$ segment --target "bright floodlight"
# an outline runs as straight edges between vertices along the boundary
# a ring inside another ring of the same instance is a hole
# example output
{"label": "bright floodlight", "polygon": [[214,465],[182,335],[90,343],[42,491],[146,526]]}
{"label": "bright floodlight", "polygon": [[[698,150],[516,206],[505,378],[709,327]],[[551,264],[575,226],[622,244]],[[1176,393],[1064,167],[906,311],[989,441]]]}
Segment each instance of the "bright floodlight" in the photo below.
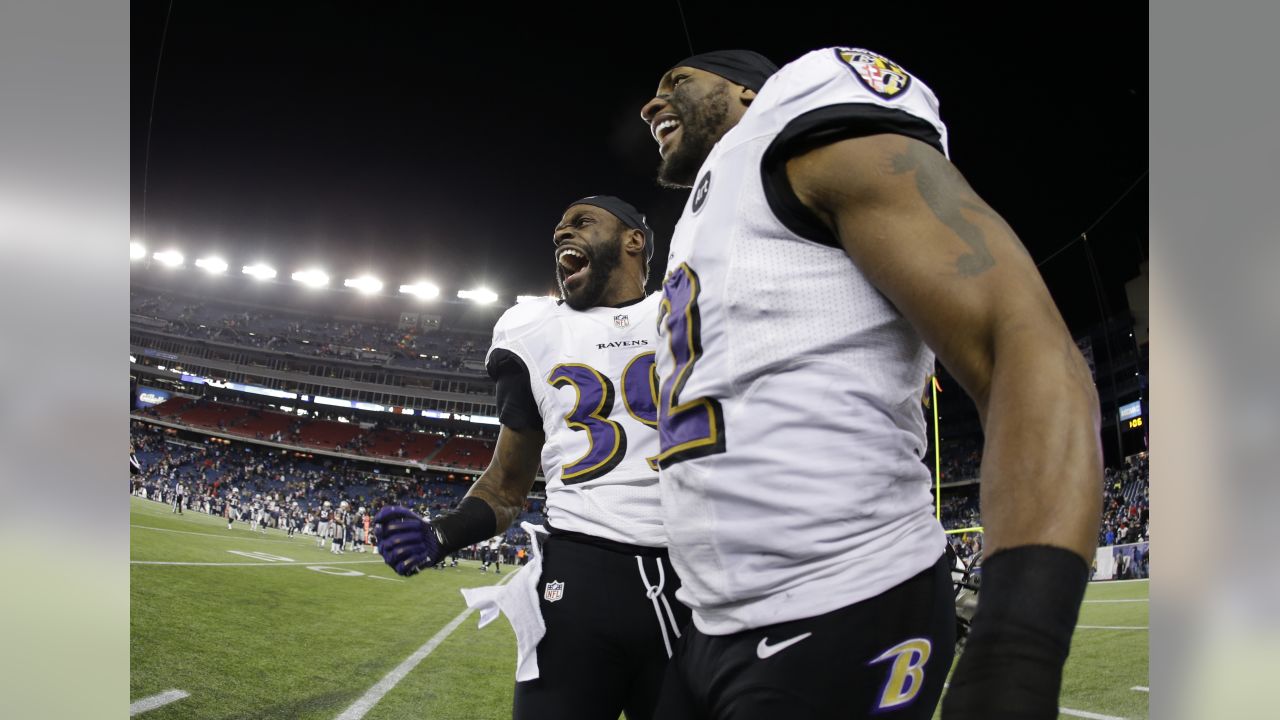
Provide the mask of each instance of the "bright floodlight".
{"label": "bright floodlight", "polygon": [[196,260],[195,265],[211,273],[216,274],[224,273],[228,267],[227,263],[222,259],[214,257],[201,258]]}
{"label": "bright floodlight", "polygon": [[379,292],[383,286],[382,282],[370,276],[363,276],[358,278],[346,279],[344,282],[344,286],[358,291],[365,294],[371,294]]}
{"label": "bright floodlight", "polygon": [[317,269],[310,269],[312,270],[299,271],[292,274],[292,279],[311,287],[322,287],[328,284],[329,278],[325,273]]}
{"label": "bright floodlight", "polygon": [[130,260],[137,260],[145,258],[146,254],[145,247],[140,243],[135,241],[131,241],[130,246]]}
{"label": "bright floodlight", "polygon": [[424,281],[420,281],[411,285],[400,285],[399,292],[414,295],[421,299],[428,299],[438,297],[440,291],[437,286],[429,282]]}
{"label": "bright floodlight", "polygon": [[153,254],[153,258],[159,262],[170,267],[177,267],[183,264],[184,258],[182,254],[174,250],[159,252]]}
{"label": "bright floodlight", "polygon": [[498,298],[497,294],[485,288],[479,288],[472,290],[467,290],[459,291],[457,295],[459,299],[468,299],[480,304],[489,304],[495,302]]}
{"label": "bright floodlight", "polygon": [[266,280],[275,278],[277,274],[276,270],[264,264],[251,265],[243,266],[242,271],[244,274],[249,275],[259,280]]}

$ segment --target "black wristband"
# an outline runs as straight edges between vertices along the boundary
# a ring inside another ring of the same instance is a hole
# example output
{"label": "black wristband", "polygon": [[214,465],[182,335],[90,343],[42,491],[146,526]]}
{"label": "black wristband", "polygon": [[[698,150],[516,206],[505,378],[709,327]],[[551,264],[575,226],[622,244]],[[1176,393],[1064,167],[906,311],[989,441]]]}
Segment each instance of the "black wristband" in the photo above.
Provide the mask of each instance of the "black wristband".
{"label": "black wristband", "polygon": [[497,520],[496,515],[488,503],[475,497],[469,496],[463,498],[457,508],[429,521],[437,533],[440,544],[440,558],[451,554],[459,549],[493,537],[497,531]]}
{"label": "black wristband", "polygon": [[1079,555],[1062,548],[1040,545],[1011,548],[994,554],[982,563],[978,610],[972,622],[972,630],[943,705],[944,718],[959,720],[995,717],[1056,718],[1062,671],[1070,649],[1070,642],[1088,581],[1089,567]]}

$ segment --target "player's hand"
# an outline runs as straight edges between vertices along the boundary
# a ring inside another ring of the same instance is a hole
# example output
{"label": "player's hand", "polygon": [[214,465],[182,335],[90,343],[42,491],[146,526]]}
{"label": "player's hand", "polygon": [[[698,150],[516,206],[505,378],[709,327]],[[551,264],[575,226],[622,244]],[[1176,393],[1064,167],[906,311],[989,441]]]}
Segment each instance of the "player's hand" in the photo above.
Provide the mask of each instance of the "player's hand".
{"label": "player's hand", "polygon": [[378,541],[378,550],[384,562],[401,576],[410,576],[438,562],[440,557],[438,536],[431,525],[409,509],[397,506],[390,506],[382,508],[372,520]]}

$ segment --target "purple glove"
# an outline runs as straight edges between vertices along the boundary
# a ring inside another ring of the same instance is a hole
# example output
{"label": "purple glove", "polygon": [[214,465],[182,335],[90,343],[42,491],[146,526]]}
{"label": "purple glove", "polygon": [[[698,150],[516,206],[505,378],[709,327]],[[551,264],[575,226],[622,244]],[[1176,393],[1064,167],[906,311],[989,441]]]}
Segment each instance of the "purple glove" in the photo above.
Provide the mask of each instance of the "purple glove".
{"label": "purple glove", "polygon": [[401,576],[412,576],[422,569],[436,564],[440,559],[440,544],[436,531],[429,523],[407,508],[396,506],[382,508],[373,519],[378,543],[378,551],[385,563]]}

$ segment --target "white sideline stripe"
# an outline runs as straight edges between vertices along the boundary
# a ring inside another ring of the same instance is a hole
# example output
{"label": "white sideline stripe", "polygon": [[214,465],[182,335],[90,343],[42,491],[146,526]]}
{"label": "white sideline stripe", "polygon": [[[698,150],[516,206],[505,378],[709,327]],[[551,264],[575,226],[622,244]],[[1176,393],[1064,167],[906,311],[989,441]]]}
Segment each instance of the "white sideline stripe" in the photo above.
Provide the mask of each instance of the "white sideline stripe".
{"label": "white sideline stripe", "polygon": [[252,567],[262,566],[283,567],[289,567],[293,566],[304,567],[311,565],[317,566],[363,564],[382,564],[382,560],[341,561],[287,562],[187,562],[165,561],[143,561],[131,560],[129,564],[140,565],[194,566]]}
{"label": "white sideline stripe", "polygon": [[1082,601],[1086,604],[1094,603],[1097,604],[1125,603],[1146,603],[1150,601],[1147,597],[1142,599],[1114,599],[1092,600],[1088,600]]}
{"label": "white sideline stripe", "polygon": [[1135,686],[1129,689],[1133,690],[1131,691],[1136,691],[1149,693],[1150,691],[1149,687],[1143,686]]}
{"label": "white sideline stripe", "polygon": [[[441,644],[474,612],[474,608],[467,608],[434,635],[405,660],[392,670],[343,712],[336,720],[360,720],[392,689],[425,658]],[[495,584],[502,585],[517,575],[519,570]]]}
{"label": "white sideline stripe", "polygon": [[1097,580],[1091,581],[1091,584],[1115,584],[1126,583],[1149,582],[1151,578],[1135,578],[1137,579],[1113,580]]}
{"label": "white sideline stripe", "polygon": [[1086,625],[1077,625],[1077,628],[1082,629],[1116,630],[1140,630],[1144,631],[1149,630],[1149,626],[1108,626]]}
{"label": "white sideline stripe", "polygon": [[1126,720],[1121,717],[1095,713],[1063,707],[1059,707],[1060,714],[1065,715],[1082,718],[1089,720]]}
{"label": "white sideline stripe", "polygon": [[[1125,718],[1088,712],[1059,706],[1059,710],[1060,714],[1083,718],[1090,720],[1125,720]],[[949,682],[944,682],[944,689],[949,689],[950,685]]]}
{"label": "white sideline stripe", "polygon": [[185,698],[189,697],[189,693],[181,690],[174,689],[136,701],[130,705],[130,717],[135,716]]}
{"label": "white sideline stripe", "polygon": [[237,535],[206,533],[200,532],[176,530],[151,526],[134,524],[130,524],[130,528],[136,528],[180,534],[184,534],[219,538],[226,540],[237,540],[257,542],[265,542],[295,544],[304,541],[308,538],[314,540],[315,536],[305,536],[301,538],[289,539],[278,539],[249,537],[245,537]]}

